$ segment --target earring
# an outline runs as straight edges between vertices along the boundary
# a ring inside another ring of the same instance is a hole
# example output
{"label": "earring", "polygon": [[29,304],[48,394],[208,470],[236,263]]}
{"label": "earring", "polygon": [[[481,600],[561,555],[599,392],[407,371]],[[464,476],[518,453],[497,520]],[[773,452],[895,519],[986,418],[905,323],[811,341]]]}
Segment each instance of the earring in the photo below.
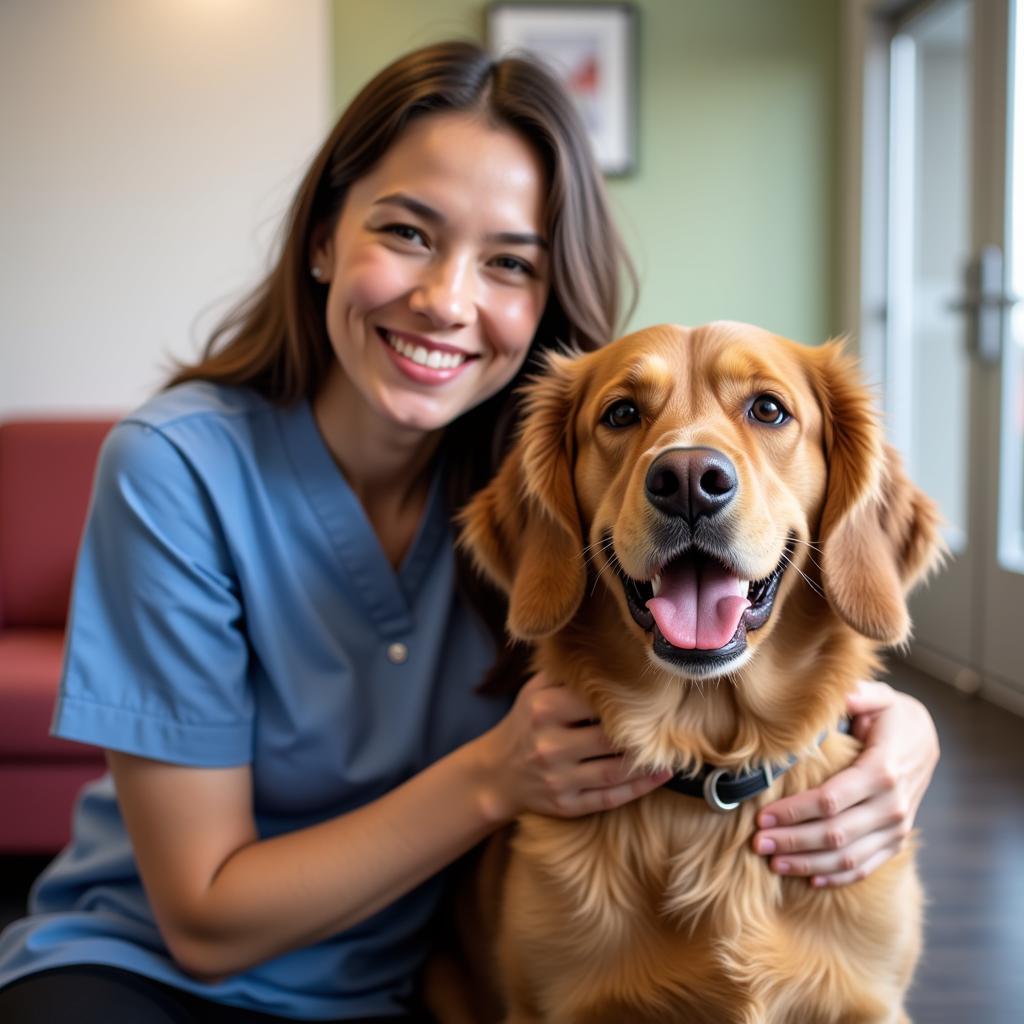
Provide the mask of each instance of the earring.
{"label": "earring", "polygon": [[315,280],[320,281],[323,276],[323,272],[322,268],[318,265],[313,265],[310,270],[311,275]]}

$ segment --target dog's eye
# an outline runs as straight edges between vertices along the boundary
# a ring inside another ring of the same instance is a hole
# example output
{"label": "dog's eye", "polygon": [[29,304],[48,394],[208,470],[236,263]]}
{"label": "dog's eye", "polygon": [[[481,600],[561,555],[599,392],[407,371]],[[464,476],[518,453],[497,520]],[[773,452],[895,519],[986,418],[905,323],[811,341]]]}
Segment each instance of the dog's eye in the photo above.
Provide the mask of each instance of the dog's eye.
{"label": "dog's eye", "polygon": [[628,400],[622,400],[613,404],[603,415],[602,422],[607,425],[614,428],[624,428],[639,422],[640,416],[639,411],[634,403]]}
{"label": "dog's eye", "polygon": [[775,396],[768,394],[762,394],[755,398],[749,410],[749,415],[758,422],[771,425],[780,425],[790,418],[790,414]]}

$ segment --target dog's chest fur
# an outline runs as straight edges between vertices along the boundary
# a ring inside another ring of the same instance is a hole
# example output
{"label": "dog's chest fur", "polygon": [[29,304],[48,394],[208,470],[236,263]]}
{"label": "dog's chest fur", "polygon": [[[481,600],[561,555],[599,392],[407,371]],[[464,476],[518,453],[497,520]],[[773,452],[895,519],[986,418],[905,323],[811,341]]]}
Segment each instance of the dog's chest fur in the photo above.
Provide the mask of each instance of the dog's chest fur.
{"label": "dog's chest fur", "polygon": [[[852,762],[859,746],[853,738],[833,733],[819,748],[811,739],[798,762],[767,792],[727,814],[713,812],[702,800],[663,790],[613,811],[574,820],[525,815],[517,826],[505,889],[517,898],[505,900],[500,953],[504,975],[517,992],[512,1005],[532,1007],[524,1022],[705,1022],[717,1024],[808,1024],[833,1020],[836,1006],[852,1007],[865,1000],[858,978],[873,977],[894,1006],[915,958],[919,897],[909,854],[902,854],[851,890],[816,891],[805,878],[781,879],[751,847],[757,809],[771,800],[814,787]],[[734,730],[750,709],[737,716],[733,690],[683,693],[678,680],[666,679],[662,709],[652,709],[653,688],[648,674],[643,704],[631,704],[628,684],[617,686],[607,677],[633,678],[644,666],[593,663],[593,655],[573,638],[591,636],[597,623],[587,621],[538,646],[539,663],[605,704],[598,709],[609,734],[648,765],[682,753],[694,766],[736,749]],[[786,675],[797,693],[822,695],[821,721],[837,721],[844,691],[871,666],[870,649],[844,631],[823,628],[805,664],[791,658]],[[872,1001],[864,1020],[884,1020],[884,1007]],[[600,667],[605,673],[598,691],[587,692]],[[750,750],[746,767],[763,759],[764,751]],[[836,939],[841,936],[845,957],[835,957]],[[893,922],[894,905],[907,919]],[[830,661],[843,669],[830,674]],[[777,750],[767,760],[782,760]]]}
{"label": "dog's chest fur", "polygon": [[[893,933],[892,907],[907,906],[906,886],[917,892],[907,852],[859,884],[861,891],[854,899],[847,890],[816,892],[805,879],[780,879],[750,848],[756,802],[728,815],[717,814],[695,799],[663,790],[618,810],[573,821],[526,815],[518,824],[507,882],[517,894],[517,903],[506,902],[501,955],[507,979],[524,984],[516,1003],[530,1005],[537,1021],[698,1022],[721,1024],[807,1024],[834,1019],[828,1009],[860,1001],[858,978],[871,977],[897,993],[916,954],[912,941],[915,914]],[[820,781],[840,753],[834,750],[820,764],[793,769],[792,790]],[[838,963],[831,946],[841,931],[849,957]]]}

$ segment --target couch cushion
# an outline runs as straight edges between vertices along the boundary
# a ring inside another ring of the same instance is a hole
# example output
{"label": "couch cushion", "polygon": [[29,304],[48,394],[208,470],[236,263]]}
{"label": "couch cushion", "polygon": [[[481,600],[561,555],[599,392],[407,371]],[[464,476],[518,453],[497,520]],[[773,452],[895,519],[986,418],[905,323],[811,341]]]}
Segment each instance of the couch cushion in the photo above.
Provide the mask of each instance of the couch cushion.
{"label": "couch cushion", "polygon": [[102,761],[103,755],[97,748],[48,736],[61,672],[63,645],[62,630],[0,630],[0,762],[15,760],[81,761],[88,760]]}
{"label": "couch cushion", "polygon": [[8,763],[0,761],[0,852],[24,854],[54,854],[69,840],[73,805],[82,787],[105,771],[104,762],[55,762],[47,764]]}
{"label": "couch cushion", "polygon": [[7,627],[62,627],[65,620],[75,557],[85,519],[99,447],[113,423],[109,420],[18,420],[0,424],[0,625]]}

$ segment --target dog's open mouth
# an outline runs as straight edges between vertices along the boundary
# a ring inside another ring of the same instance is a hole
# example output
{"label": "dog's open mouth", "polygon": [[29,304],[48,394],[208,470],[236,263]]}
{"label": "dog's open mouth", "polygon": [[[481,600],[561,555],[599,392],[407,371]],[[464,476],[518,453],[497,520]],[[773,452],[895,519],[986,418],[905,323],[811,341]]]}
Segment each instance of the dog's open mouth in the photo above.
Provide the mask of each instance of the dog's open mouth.
{"label": "dog's open mouth", "polygon": [[793,552],[796,540],[791,536],[777,566],[768,576],[756,581],[743,581],[733,568],[705,552],[692,548],[668,561],[650,581],[640,581],[627,576],[614,560],[633,620],[654,637],[654,652],[660,657],[684,666],[720,664],[731,660],[745,649],[747,633],[762,627],[769,619],[783,574]]}

